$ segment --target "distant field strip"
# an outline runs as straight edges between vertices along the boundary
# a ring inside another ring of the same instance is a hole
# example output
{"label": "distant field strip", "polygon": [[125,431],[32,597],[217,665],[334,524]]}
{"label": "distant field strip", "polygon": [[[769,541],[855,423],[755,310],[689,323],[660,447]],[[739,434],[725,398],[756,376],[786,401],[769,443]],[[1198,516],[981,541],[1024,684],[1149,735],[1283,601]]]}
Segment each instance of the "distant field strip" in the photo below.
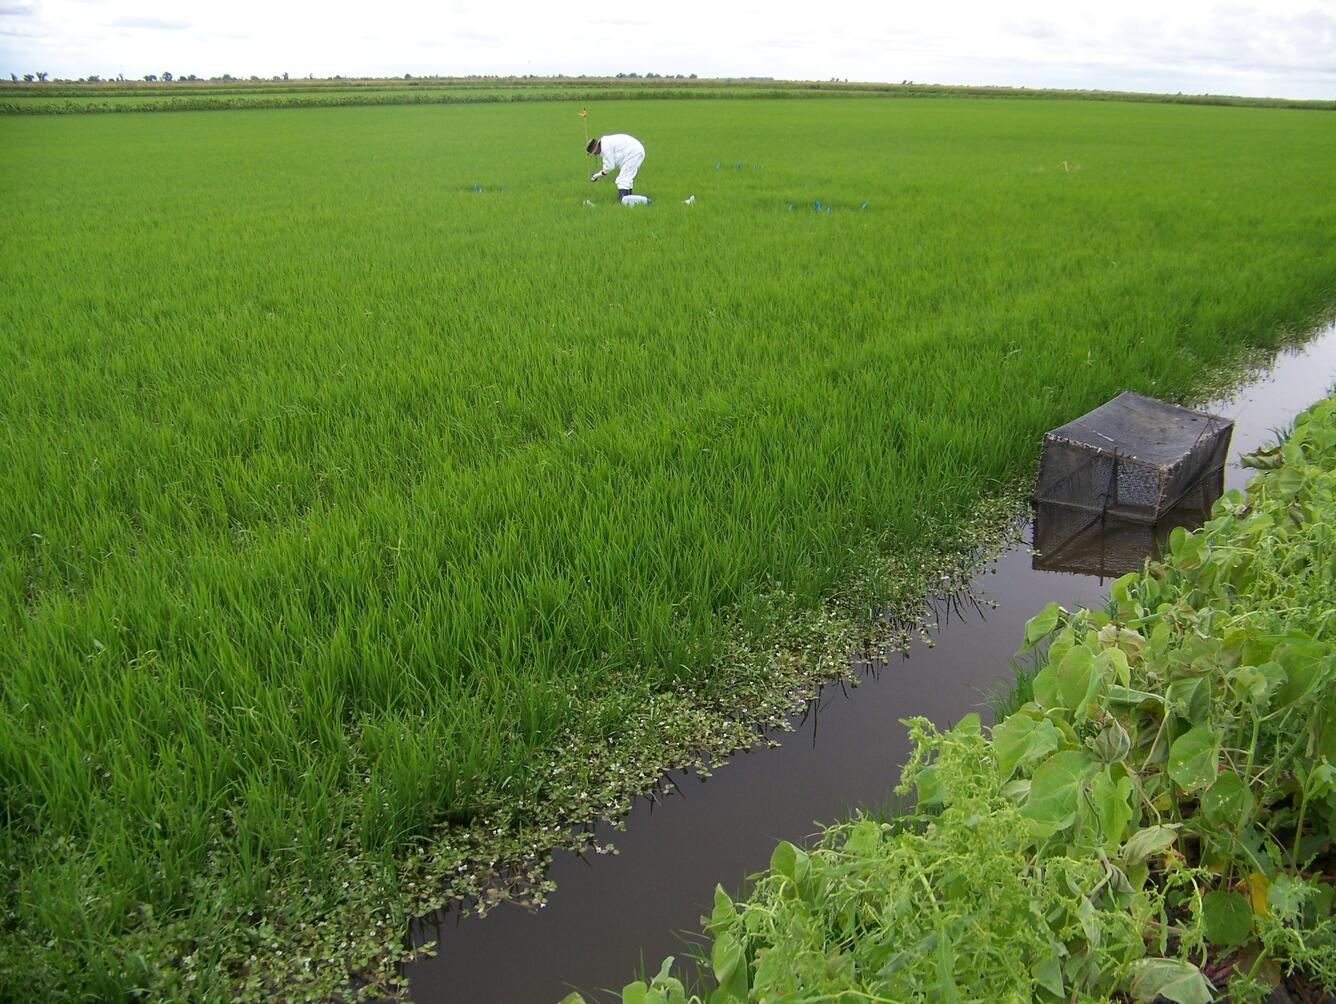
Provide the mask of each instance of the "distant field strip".
{"label": "distant field strip", "polygon": [[888,98],[996,98],[1102,100],[1332,110],[1336,102],[1242,97],[1224,95],[1144,94],[1087,90],[1064,91],[1006,87],[973,87],[924,84],[750,79],[695,79],[663,76],[622,78],[452,78],[320,79],[275,80],[38,82],[0,84],[0,114],[81,114],[123,112],[259,109],[263,108],[611,100],[748,98],[753,99],[839,97]]}
{"label": "distant field strip", "polygon": [[591,186],[577,104],[277,110],[245,114],[0,118],[0,226],[0,798],[0,993],[115,999],[142,985],[166,995],[204,942],[220,986],[244,973],[254,931],[319,922],[352,860],[392,869],[430,827],[498,802],[607,674],[631,670],[647,691],[706,686],[726,613],[743,618],[776,582],[810,608],[835,595],[879,554],[913,554],[927,527],[962,519],[980,498],[1031,474],[1041,433],[1125,388],[1173,398],[1199,386],[1203,371],[1306,329],[1336,304],[1336,134],[1330,116],[1271,109],[1076,102],[882,101],[593,102],[590,127],[638,134],[650,152],[636,187],[656,200],[644,211],[614,206],[609,181]]}

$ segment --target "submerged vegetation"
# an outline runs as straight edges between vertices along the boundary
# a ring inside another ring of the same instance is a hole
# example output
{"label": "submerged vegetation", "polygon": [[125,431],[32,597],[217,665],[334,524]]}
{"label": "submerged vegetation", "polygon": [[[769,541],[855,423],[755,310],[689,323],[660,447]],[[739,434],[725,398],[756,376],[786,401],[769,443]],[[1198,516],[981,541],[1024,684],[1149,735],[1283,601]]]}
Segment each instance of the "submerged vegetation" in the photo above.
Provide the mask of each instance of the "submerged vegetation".
{"label": "submerged vegetation", "polygon": [[[1026,626],[1026,647],[1048,642],[1030,699],[986,734],[975,715],[943,735],[922,719],[907,722],[917,749],[896,790],[917,795],[915,810],[882,823],[864,817],[830,828],[810,850],[781,842],[748,898],[736,903],[720,889],[706,927],[711,935],[712,1003],[822,1000],[1165,1001],[1204,1004],[1226,991],[1233,1002],[1261,1001],[1284,978],[1336,993],[1336,918],[1332,910],[1336,796],[1336,399],[1326,399],[1301,417],[1284,445],[1252,456],[1268,472],[1217,502],[1212,519],[1195,534],[1175,529],[1167,557],[1114,583],[1112,613],[1047,608]],[[627,985],[626,1004],[687,1002],[667,963],[654,980]]]}
{"label": "submerged vegetation", "polygon": [[[1324,117],[1278,110],[1055,102],[784,101],[600,103],[589,110],[596,131],[634,130],[650,151],[640,180],[657,205],[627,212],[585,181],[582,128],[572,105],[273,110],[260,114],[3,118],[2,204],[0,463],[0,991],[50,999],[299,994],[385,978],[408,918],[454,892],[478,891],[491,867],[564,840],[568,822],[617,803],[668,763],[734,746],[864,629],[895,590],[926,590],[978,541],[978,515],[1030,472],[1040,432],[1128,387],[1168,398],[1190,394],[1206,372],[1283,341],[1333,304],[1336,214],[1335,139]],[[564,755],[581,757],[588,774],[554,782]],[[829,135],[840,135],[844,161],[831,164]]]}

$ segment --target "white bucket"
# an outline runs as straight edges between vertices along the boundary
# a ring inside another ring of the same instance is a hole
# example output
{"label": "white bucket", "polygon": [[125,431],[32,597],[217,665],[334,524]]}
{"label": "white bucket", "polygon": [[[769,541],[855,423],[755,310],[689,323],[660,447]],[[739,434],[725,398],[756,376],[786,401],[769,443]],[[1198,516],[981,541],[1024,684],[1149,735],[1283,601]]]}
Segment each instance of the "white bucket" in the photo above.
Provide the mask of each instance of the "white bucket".
{"label": "white bucket", "polygon": [[647,196],[633,194],[623,197],[621,201],[623,205],[631,206],[648,205],[650,201]]}

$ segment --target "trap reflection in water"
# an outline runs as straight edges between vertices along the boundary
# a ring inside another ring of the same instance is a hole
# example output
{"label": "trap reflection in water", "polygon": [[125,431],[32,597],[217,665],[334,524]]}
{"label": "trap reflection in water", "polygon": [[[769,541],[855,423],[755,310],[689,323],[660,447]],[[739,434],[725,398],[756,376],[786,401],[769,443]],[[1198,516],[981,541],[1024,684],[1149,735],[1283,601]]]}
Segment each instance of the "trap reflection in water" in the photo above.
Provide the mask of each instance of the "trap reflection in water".
{"label": "trap reflection in water", "polygon": [[1158,558],[1174,528],[1196,529],[1209,519],[1212,504],[1224,491],[1224,470],[1218,468],[1189,488],[1175,506],[1153,524],[1119,518],[1110,512],[1099,513],[1051,502],[1035,501],[1032,568],[1041,571],[1075,573],[1107,579],[1140,569],[1147,558]]}

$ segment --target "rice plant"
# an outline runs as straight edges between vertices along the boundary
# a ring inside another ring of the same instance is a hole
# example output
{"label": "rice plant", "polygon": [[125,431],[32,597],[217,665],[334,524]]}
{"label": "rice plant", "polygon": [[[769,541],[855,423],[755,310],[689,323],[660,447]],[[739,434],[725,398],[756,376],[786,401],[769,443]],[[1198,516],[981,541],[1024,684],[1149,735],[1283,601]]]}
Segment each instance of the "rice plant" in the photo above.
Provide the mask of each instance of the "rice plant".
{"label": "rice plant", "polygon": [[[1205,372],[1303,331],[1336,298],[1336,137],[1325,114],[1287,110],[1047,101],[821,101],[604,102],[590,107],[596,131],[633,130],[650,151],[638,184],[657,204],[628,212],[588,183],[576,107],[562,103],[274,110],[142,116],[2,117],[0,331],[0,792],[4,803],[0,988],[117,1000],[144,988],[187,995],[206,956],[216,993],[243,993],[262,932],[314,925],[346,905],[349,882],[381,883],[402,908],[394,870],[434,826],[471,820],[524,785],[528,767],[607,679],[632,680],[638,696],[708,689],[727,621],[746,624],[773,583],[801,609],[817,609],[881,556],[921,554],[980,500],[1030,475],[1041,432],[1127,388],[1171,398],[1189,394]],[[595,726],[615,746],[621,722],[614,713]],[[361,964],[331,948],[334,968]]]}

